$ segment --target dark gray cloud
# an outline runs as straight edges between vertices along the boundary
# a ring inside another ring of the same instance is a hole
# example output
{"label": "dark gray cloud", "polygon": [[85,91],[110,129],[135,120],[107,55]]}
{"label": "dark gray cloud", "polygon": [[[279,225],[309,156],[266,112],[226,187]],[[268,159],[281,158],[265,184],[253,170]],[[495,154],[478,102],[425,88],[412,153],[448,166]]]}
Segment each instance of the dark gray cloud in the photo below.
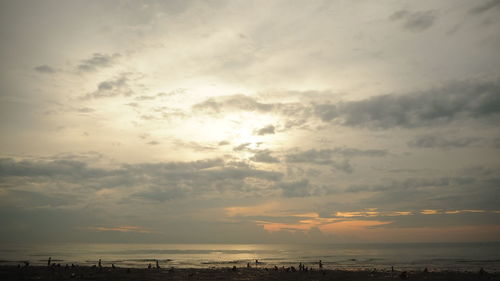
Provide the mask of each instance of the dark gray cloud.
{"label": "dark gray cloud", "polygon": [[461,175],[445,177],[432,177],[410,178],[403,180],[386,181],[386,183],[367,185],[353,185],[346,189],[347,192],[369,192],[374,194],[366,199],[360,201],[360,204],[378,206],[390,206],[409,209],[427,208],[432,209],[442,209],[444,205],[447,209],[485,209],[496,210],[498,206],[496,198],[500,195],[500,190],[499,186],[500,180],[497,175],[480,175],[473,171],[463,171]]}
{"label": "dark gray cloud", "polygon": [[194,105],[193,107],[195,110],[204,111],[211,113],[219,113],[223,111],[233,111],[237,110],[251,111],[268,112],[272,110],[274,106],[270,104],[261,103],[250,97],[242,95],[234,95],[230,96],[226,96],[214,98],[211,98],[201,103]]}
{"label": "dark gray cloud", "polygon": [[246,149],[253,143],[243,143],[233,148],[234,151],[241,151]]}
{"label": "dark gray cloud", "polygon": [[401,22],[403,28],[409,31],[416,32],[420,32],[425,30],[431,27],[434,23],[437,17],[436,12],[434,11],[420,11],[412,12],[405,10],[401,10],[396,12],[390,16],[390,20],[395,21]]}
{"label": "dark gray cloud", "polygon": [[68,206],[74,205],[81,202],[81,198],[73,194],[67,193],[54,193],[46,194],[41,192],[22,190],[11,189],[7,191],[7,195],[10,199],[6,204],[17,206],[27,206],[35,208],[44,207],[48,207],[52,208]]}
{"label": "dark gray cloud", "polygon": [[56,73],[57,71],[56,69],[48,65],[44,64],[45,65],[41,65],[34,67],[34,70],[41,73],[46,73],[50,74],[52,73]]}
{"label": "dark gray cloud", "polygon": [[[362,150],[351,148],[337,148],[333,149],[309,149],[309,150],[292,153],[286,155],[286,161],[289,163],[297,163],[321,165],[329,166],[337,170],[347,173],[352,173],[354,169],[349,161],[349,158],[357,156],[367,156],[371,157],[376,156],[376,157],[383,156],[387,153],[382,150]],[[342,157],[342,159],[333,159],[336,157]]]}
{"label": "dark gray cloud", "polygon": [[497,117],[500,112],[500,78],[492,81],[470,81],[450,83],[442,87],[403,95],[390,95],[376,96],[365,100],[332,104],[321,104],[315,106],[315,114],[325,122],[335,122],[342,125],[354,127],[383,128],[403,127],[407,128],[428,126],[446,123],[461,119],[475,119],[491,117]]}
{"label": "dark gray cloud", "polygon": [[352,173],[354,170],[348,159],[342,159],[344,160],[336,161],[332,160],[331,164],[330,164],[334,169],[339,170],[346,173]]}
{"label": "dark gray cloud", "polygon": [[288,117],[292,117],[294,119],[287,120],[285,127],[286,128],[298,127],[304,124],[312,114],[312,107],[299,103],[263,103],[252,97],[243,95],[232,95],[230,96],[221,96],[223,97],[210,98],[193,106],[193,110],[212,114],[216,114],[225,112],[242,111],[252,111],[264,113],[273,113]]}
{"label": "dark gray cloud", "polygon": [[84,99],[113,97],[121,95],[128,96],[135,94],[128,83],[129,81],[128,74],[124,73],[112,79],[106,80],[101,82],[97,85],[97,89],[95,91],[84,96]]}
{"label": "dark gray cloud", "polygon": [[493,139],[492,144],[493,142],[493,147],[499,149],[500,149],[500,138],[497,138]]}
{"label": "dark gray cloud", "polygon": [[[286,154],[286,159],[288,163],[300,163],[321,165],[325,165],[346,173],[352,173],[354,170],[350,163],[349,159],[353,157],[382,157],[388,154],[386,150],[377,150],[373,149],[367,150],[363,150],[352,148],[338,147],[340,148],[326,149],[321,149],[319,150],[313,149]],[[341,157],[344,159],[335,159],[335,157]]]}
{"label": "dark gray cloud", "polygon": [[272,163],[276,163],[280,162],[279,159],[271,155],[272,152],[268,150],[262,150],[255,152],[254,156],[249,159],[255,162]]}
{"label": "dark gray cloud", "polygon": [[222,141],[221,140],[218,144],[218,146],[224,146],[229,144],[231,143],[225,140]]}
{"label": "dark gray cloud", "polygon": [[481,14],[490,10],[494,8],[496,8],[500,7],[500,0],[491,0],[487,1],[482,1],[484,2],[480,4],[475,6],[469,10],[470,13],[475,14]]}
{"label": "dark gray cloud", "polygon": [[408,142],[408,145],[412,147],[423,148],[442,148],[444,149],[453,148],[467,147],[477,145],[483,140],[481,138],[473,137],[458,137],[452,138],[435,135],[431,135],[427,134],[428,135],[424,135],[418,136],[414,139]]}
{"label": "dark gray cloud", "polygon": [[11,190],[17,190],[17,188],[29,188],[33,183],[66,186],[70,186],[81,192],[88,190],[99,190],[105,188],[115,188],[142,189],[142,191],[134,193],[135,198],[147,199],[149,195],[156,194],[155,198],[164,200],[185,197],[200,197],[220,195],[235,196],[239,193],[247,193],[258,196],[258,191],[253,192],[253,187],[244,181],[248,178],[253,178],[269,182],[279,182],[283,175],[278,172],[255,169],[247,165],[242,165],[232,162],[225,162],[220,159],[212,159],[189,162],[173,162],[130,164],[124,164],[116,168],[93,168],[84,162],[76,160],[24,160],[18,161],[8,158],[2,158],[0,162],[0,188]]}
{"label": "dark gray cloud", "polygon": [[98,53],[94,53],[91,58],[82,61],[77,67],[79,71],[88,72],[95,71],[100,68],[112,66],[115,62],[121,55],[117,53],[115,53],[111,55]]}
{"label": "dark gray cloud", "polygon": [[256,131],[255,133],[258,135],[274,134],[275,132],[275,127],[273,125],[269,125],[267,126],[266,126]]}
{"label": "dark gray cloud", "polygon": [[312,149],[288,154],[286,157],[287,161],[293,163],[313,163],[323,165],[327,165],[331,164],[332,157],[337,156],[341,156],[346,158],[359,157],[382,157],[387,155],[387,151],[383,150],[371,149],[365,150],[353,148],[339,147],[331,149],[319,149],[321,150]]}
{"label": "dark gray cloud", "polygon": [[311,195],[311,191],[309,187],[309,181],[306,179],[302,179],[304,180],[289,182],[284,182],[278,183],[275,187],[282,190],[282,194],[286,197],[306,197]]}

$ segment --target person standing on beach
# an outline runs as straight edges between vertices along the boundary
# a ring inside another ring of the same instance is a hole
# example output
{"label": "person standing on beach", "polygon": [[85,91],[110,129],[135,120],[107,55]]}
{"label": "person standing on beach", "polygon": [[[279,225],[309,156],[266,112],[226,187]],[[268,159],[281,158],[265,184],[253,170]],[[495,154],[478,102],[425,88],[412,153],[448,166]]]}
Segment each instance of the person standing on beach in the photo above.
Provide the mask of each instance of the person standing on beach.
{"label": "person standing on beach", "polygon": [[49,257],[47,265],[48,266],[52,265],[51,264],[51,257]]}
{"label": "person standing on beach", "polygon": [[319,269],[322,270],[323,268],[322,260],[319,260]]}

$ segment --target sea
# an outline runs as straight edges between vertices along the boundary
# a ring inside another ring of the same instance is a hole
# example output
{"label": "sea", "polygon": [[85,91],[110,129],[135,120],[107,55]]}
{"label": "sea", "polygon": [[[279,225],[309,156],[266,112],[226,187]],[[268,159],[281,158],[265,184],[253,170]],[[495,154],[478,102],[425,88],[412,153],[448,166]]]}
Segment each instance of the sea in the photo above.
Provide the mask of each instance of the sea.
{"label": "sea", "polygon": [[25,244],[0,244],[0,265],[13,265],[22,264],[26,261],[33,265],[46,265],[50,256],[52,263],[58,263],[63,266],[72,264],[89,266],[96,265],[101,258],[103,267],[113,265],[120,267],[145,268],[150,264],[155,265],[157,260],[162,268],[199,268],[244,267],[248,264],[252,267],[266,268],[296,266],[300,263],[317,270],[320,259],[325,269],[360,270],[390,270],[392,266],[396,270],[420,271],[426,268],[430,271],[477,271],[481,268],[490,272],[500,272],[500,241],[490,243],[401,243],[379,244],[113,244],[89,244],[67,243],[29,245]]}

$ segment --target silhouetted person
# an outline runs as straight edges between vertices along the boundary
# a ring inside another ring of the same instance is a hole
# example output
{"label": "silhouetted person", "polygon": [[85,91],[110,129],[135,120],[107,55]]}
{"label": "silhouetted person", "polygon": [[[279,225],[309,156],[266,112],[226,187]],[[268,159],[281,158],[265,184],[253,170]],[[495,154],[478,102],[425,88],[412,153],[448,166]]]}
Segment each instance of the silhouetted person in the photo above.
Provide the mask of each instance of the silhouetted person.
{"label": "silhouetted person", "polygon": [[232,269],[234,271],[238,270],[237,269],[236,266],[233,266]]}
{"label": "silhouetted person", "polygon": [[408,278],[408,274],[407,271],[404,271],[398,276],[402,279],[407,279]]}
{"label": "silhouetted person", "polygon": [[112,269],[115,269],[115,266],[113,262],[111,266],[112,266]]}
{"label": "silhouetted person", "polygon": [[148,264],[148,269],[151,269],[152,267],[151,263]]}
{"label": "silhouetted person", "polygon": [[102,268],[102,263],[100,258],[98,261],[98,267],[101,268]]}
{"label": "silhouetted person", "polygon": [[160,269],[159,263],[157,259],[156,261],[156,268],[159,269]]}
{"label": "silhouetted person", "polygon": [[323,267],[322,260],[319,260],[319,269],[321,270]]}
{"label": "silhouetted person", "polygon": [[479,271],[479,274],[482,276],[486,274],[486,270],[485,272],[484,268],[481,267]]}
{"label": "silhouetted person", "polygon": [[257,258],[255,261],[256,268],[259,262]]}
{"label": "silhouetted person", "polygon": [[250,263],[247,263],[247,268],[251,268]]}
{"label": "silhouetted person", "polygon": [[277,270],[275,271],[279,270],[277,266],[275,264],[274,269],[275,270]]}
{"label": "silhouetted person", "polygon": [[423,271],[423,273],[428,273],[428,269],[426,266]]}
{"label": "silhouetted person", "polygon": [[51,257],[49,257],[47,264],[47,266],[50,266],[51,264]]}

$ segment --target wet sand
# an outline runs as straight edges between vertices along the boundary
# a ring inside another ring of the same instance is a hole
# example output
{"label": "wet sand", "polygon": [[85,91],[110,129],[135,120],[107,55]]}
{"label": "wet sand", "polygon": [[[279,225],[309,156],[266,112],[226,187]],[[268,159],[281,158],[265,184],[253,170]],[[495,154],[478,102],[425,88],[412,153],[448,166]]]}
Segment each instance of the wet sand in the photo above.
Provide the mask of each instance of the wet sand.
{"label": "wet sand", "polygon": [[400,276],[401,272],[380,271],[374,272],[370,271],[314,270],[306,272],[302,271],[273,270],[269,269],[239,268],[235,269],[229,268],[199,269],[138,269],[116,268],[77,267],[73,268],[32,266],[27,267],[5,266],[0,266],[0,280],[41,280],[90,280],[99,281],[103,280],[144,281],[176,280],[180,281],[187,280],[261,280],[335,280],[339,281],[346,280],[356,281],[367,280],[440,280],[446,281],[457,280],[469,280],[473,281],[480,280],[500,280],[500,273],[490,273],[480,274],[476,272],[408,272],[406,278]]}

